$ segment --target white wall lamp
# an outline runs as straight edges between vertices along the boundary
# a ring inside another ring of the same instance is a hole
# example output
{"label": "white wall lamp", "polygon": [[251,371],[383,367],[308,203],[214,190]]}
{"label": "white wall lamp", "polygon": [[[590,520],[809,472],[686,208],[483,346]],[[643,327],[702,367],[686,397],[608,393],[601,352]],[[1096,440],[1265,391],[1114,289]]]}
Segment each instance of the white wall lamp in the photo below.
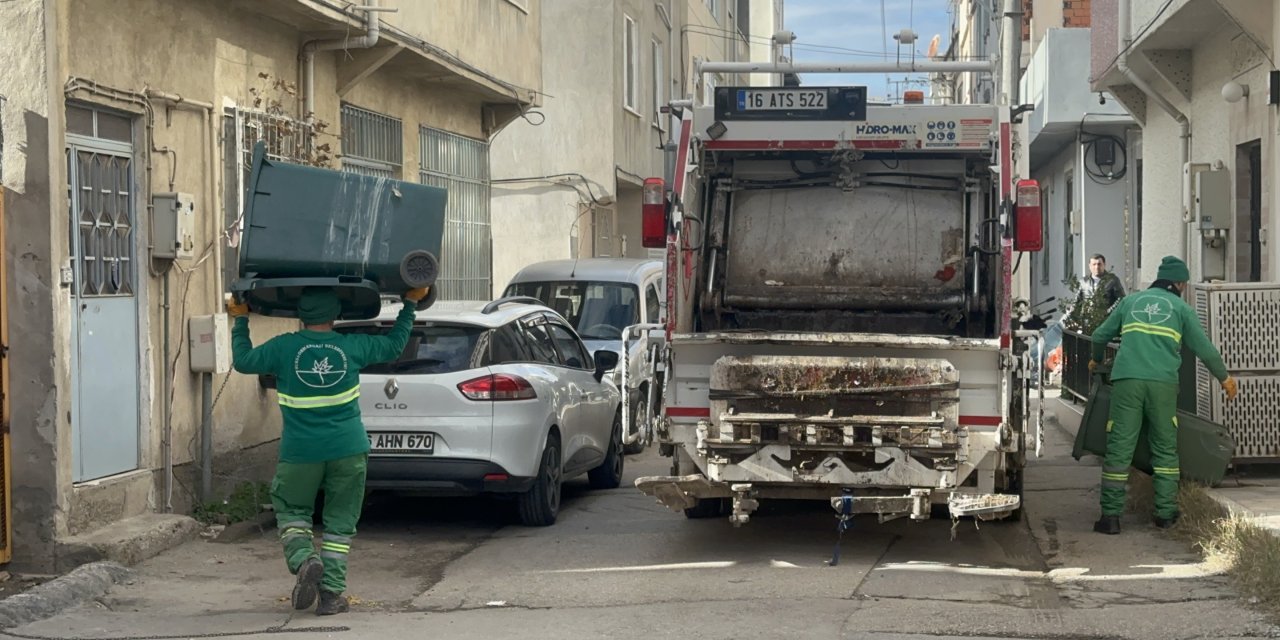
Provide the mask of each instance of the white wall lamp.
{"label": "white wall lamp", "polygon": [[1242,99],[1250,94],[1249,87],[1247,84],[1243,84],[1233,81],[1229,81],[1222,87],[1221,94],[1224,100],[1229,103],[1237,103]]}

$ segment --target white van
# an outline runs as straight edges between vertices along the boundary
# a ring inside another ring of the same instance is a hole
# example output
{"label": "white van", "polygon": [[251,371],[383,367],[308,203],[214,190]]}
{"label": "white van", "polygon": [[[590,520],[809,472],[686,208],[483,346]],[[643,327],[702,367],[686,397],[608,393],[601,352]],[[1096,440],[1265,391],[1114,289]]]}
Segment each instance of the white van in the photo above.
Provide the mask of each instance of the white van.
{"label": "white van", "polygon": [[[661,415],[661,375],[656,369],[665,314],[663,272],[663,261],[613,258],[592,258],[588,259],[547,261],[527,266],[514,276],[503,295],[535,298],[558,313],[572,324],[591,352],[607,348],[620,354],[620,365],[613,373],[615,382],[624,393],[627,432],[624,436],[627,453],[639,453],[651,439],[651,420]],[[622,362],[627,363],[624,386]],[[624,356],[624,340],[629,346]]]}

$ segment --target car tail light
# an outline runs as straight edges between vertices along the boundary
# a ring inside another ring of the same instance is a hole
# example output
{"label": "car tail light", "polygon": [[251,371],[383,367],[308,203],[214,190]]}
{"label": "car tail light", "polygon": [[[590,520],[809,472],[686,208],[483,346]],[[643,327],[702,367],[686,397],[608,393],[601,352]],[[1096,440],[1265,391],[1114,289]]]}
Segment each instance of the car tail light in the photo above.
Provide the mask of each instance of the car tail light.
{"label": "car tail light", "polygon": [[497,401],[533,399],[537,397],[534,389],[529,382],[518,376],[503,374],[496,374],[470,380],[459,384],[458,389],[466,398],[477,401]]}

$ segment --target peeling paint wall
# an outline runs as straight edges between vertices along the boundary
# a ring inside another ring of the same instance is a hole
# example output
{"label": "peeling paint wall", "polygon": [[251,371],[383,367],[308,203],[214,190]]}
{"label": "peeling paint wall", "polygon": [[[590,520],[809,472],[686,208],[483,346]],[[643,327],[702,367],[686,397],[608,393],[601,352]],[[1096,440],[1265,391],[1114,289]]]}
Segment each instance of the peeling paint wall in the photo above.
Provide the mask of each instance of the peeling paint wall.
{"label": "peeling paint wall", "polygon": [[[163,416],[171,410],[175,512],[189,510],[197,492],[201,400],[200,377],[189,372],[187,318],[221,311],[223,287],[216,247],[225,221],[224,169],[233,140],[224,140],[223,105],[253,106],[256,94],[279,100],[289,114],[301,113],[295,94],[272,87],[276,79],[295,85],[300,78],[299,49],[316,22],[288,24],[245,7],[229,8],[219,0],[188,0],[179,9],[165,0],[16,0],[0,3],[0,95],[6,96],[4,179],[9,192],[6,257],[9,262],[10,316],[15,341],[12,349],[16,565],[51,571],[59,540],[129,516],[163,509]],[[64,85],[73,77],[135,93],[151,88],[215,105],[213,138],[204,112],[154,106],[154,154],[145,152],[146,120],[139,107],[81,90],[71,97],[80,102],[135,113],[135,233],[139,288],[141,398],[139,471],[78,486],[72,484],[70,404],[71,292],[57,284],[60,267],[69,262],[65,160]],[[418,181],[419,127],[424,125],[483,140],[486,130],[481,100],[459,76],[449,85],[406,79],[387,68],[374,72],[345,97],[354,104],[402,119],[404,132],[403,180]],[[281,426],[274,393],[261,389],[256,378],[235,374],[214,376],[215,480],[222,491],[243,480],[265,480],[273,465]],[[169,275],[172,299],[168,314],[161,306],[163,277],[147,275],[150,193],[173,190],[196,196],[196,254],[203,259],[181,262]],[[449,50],[507,83],[540,89],[541,64],[536,40],[494,27],[487,40],[455,43]],[[330,145],[332,157],[341,152],[338,79],[350,58],[340,51],[316,55],[316,117],[330,125],[316,143]],[[488,30],[491,16],[459,2],[456,7],[431,14],[432,30],[457,34]],[[508,30],[538,21],[539,0],[528,0],[529,14],[506,0],[485,0],[495,8],[512,13]],[[298,326],[296,321],[254,318],[251,324],[255,344]],[[172,403],[163,391],[167,366],[173,365]],[[404,11],[397,20],[428,20],[424,12]],[[172,342],[166,352],[161,335],[167,321]],[[144,166],[149,158],[152,169],[149,184]],[[263,11],[285,4],[260,4]]]}
{"label": "peeling paint wall", "polygon": [[12,456],[10,475],[13,505],[14,567],[46,571],[54,554],[55,540],[66,528],[67,495],[58,490],[68,479],[70,442],[67,432],[68,389],[65,381],[65,358],[55,358],[56,337],[66,330],[66,307],[55,302],[57,264],[50,257],[65,244],[65,227],[55,227],[49,214],[55,197],[65,190],[59,184],[61,153],[51,157],[51,141],[62,129],[61,112],[52,105],[58,90],[50,76],[59,63],[55,37],[56,3],[52,0],[20,0],[0,4],[0,58],[0,93],[6,97],[3,117],[5,147],[3,176],[6,188],[6,265],[11,339],[10,348]]}

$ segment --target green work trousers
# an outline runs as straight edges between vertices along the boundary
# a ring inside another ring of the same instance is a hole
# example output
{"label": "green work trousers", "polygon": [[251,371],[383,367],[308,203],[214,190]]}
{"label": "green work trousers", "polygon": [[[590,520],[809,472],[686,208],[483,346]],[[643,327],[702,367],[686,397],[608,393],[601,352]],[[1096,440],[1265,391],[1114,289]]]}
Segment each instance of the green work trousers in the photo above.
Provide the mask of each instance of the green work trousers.
{"label": "green work trousers", "polygon": [[271,495],[288,569],[295,574],[307,559],[317,555],[313,540],[312,521],[318,492],[324,491],[323,532],[319,555],[324,567],[321,589],[338,595],[346,590],[347,559],[364,501],[367,464],[367,453],[353,456],[325,462],[300,464],[279,462],[271,487]]}
{"label": "green work trousers", "polygon": [[1101,480],[1101,513],[1106,516],[1121,516],[1125,508],[1127,483],[1133,456],[1145,421],[1151,457],[1156,516],[1169,519],[1178,511],[1177,496],[1180,473],[1177,446],[1177,384],[1133,379],[1122,379],[1114,382],[1110,398],[1110,409],[1107,427],[1107,448]]}

